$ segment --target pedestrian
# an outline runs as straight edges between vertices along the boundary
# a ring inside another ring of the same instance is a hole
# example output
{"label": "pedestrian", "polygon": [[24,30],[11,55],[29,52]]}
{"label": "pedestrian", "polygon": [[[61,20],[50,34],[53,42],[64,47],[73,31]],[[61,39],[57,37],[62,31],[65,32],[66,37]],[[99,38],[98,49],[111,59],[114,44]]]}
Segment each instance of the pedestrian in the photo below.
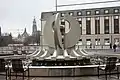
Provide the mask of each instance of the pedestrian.
{"label": "pedestrian", "polygon": [[92,43],[90,43],[90,48],[92,48]]}
{"label": "pedestrian", "polygon": [[112,44],[110,42],[110,49],[112,49]]}
{"label": "pedestrian", "polygon": [[113,46],[114,52],[116,52],[116,49],[117,45],[115,43]]}

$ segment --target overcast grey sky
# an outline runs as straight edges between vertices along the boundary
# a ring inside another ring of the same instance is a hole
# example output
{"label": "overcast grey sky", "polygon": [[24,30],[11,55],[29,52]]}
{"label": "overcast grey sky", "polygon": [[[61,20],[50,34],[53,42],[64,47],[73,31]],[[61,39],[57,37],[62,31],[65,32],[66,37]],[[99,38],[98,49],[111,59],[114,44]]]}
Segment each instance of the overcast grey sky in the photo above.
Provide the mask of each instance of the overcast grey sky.
{"label": "overcast grey sky", "polygon": [[[55,0],[0,0],[0,25],[2,29],[2,33],[5,32],[9,33],[10,31],[15,36],[19,33],[23,32],[23,31],[25,27],[27,28],[27,32],[30,34],[32,31],[32,22],[35,15],[37,23],[38,30],[40,30],[40,21],[39,21],[41,14],[41,12],[51,11],[55,10]],[[120,2],[115,2],[113,3],[102,4],[90,5],[74,6],[58,8],[58,10],[75,9],[91,8],[107,6],[108,7],[115,6],[119,6]],[[65,4],[81,3],[90,2],[94,2],[99,1],[97,0],[58,0],[58,5]],[[106,1],[108,0],[98,0],[100,1]]]}

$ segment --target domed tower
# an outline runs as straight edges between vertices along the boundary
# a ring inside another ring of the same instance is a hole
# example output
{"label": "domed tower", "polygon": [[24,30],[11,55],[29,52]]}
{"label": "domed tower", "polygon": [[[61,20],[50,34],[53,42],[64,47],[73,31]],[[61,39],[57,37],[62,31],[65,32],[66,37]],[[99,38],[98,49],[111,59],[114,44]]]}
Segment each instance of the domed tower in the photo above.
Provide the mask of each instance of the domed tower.
{"label": "domed tower", "polygon": [[35,17],[34,17],[32,29],[32,36],[33,34],[34,36],[37,31],[37,27]]}

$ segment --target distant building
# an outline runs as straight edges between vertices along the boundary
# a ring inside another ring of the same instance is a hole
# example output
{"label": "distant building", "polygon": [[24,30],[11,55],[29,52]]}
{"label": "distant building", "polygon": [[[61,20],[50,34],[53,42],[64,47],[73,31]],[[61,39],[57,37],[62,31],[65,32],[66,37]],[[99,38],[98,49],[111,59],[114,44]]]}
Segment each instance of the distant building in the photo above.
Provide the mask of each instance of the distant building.
{"label": "distant building", "polygon": [[[117,7],[108,7],[100,8],[86,9],[72,10],[58,11],[59,14],[60,12],[61,18],[61,25],[65,25],[66,24],[64,20],[62,20],[65,14],[68,14],[72,16],[77,20],[80,25],[81,31],[81,36],[79,40],[79,45],[87,46],[88,44],[90,47],[90,44],[95,45],[93,46],[100,45],[104,46],[106,45],[110,45],[111,42],[112,46],[114,44],[120,45],[120,6],[115,6]],[[57,13],[55,12],[57,11],[52,11],[54,12],[42,12],[41,17],[42,23],[41,23],[43,28],[44,27],[47,19],[51,16]]]}
{"label": "distant building", "polygon": [[10,32],[10,34],[6,33],[3,33],[2,35],[1,30],[1,26],[0,29],[0,46],[9,46],[7,45],[12,43],[12,36]]}
{"label": "distant building", "polygon": [[26,30],[26,29],[25,27],[23,34],[22,35],[18,34],[18,41],[23,42],[25,41],[25,38],[29,37],[29,35]]}
{"label": "distant building", "polygon": [[12,43],[12,36],[10,35],[8,36],[0,36],[0,46],[9,46],[7,45]]}
{"label": "distant building", "polygon": [[29,35],[26,30],[26,27],[25,29],[23,33],[24,34],[18,34],[17,40],[16,38],[15,41],[21,42],[25,45],[34,44],[38,44],[39,46],[40,42],[40,31],[37,30],[37,26],[36,21],[34,16],[34,18],[32,28],[32,35]]}
{"label": "distant building", "polygon": [[34,18],[32,28],[32,41],[31,39],[33,45],[34,44],[38,44],[39,46],[40,42],[40,36],[41,32],[38,30],[37,29],[37,25],[35,17]]}

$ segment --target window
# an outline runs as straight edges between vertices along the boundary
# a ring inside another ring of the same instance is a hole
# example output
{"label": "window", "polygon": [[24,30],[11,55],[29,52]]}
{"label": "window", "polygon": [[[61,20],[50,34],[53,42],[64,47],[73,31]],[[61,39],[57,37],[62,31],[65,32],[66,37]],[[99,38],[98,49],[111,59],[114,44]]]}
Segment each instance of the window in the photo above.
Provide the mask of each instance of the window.
{"label": "window", "polygon": [[[63,18],[61,21],[60,31],[63,36],[65,33],[65,20]],[[62,38],[62,40],[63,40],[63,39]]]}
{"label": "window", "polygon": [[114,16],[114,34],[119,34],[119,16]]}
{"label": "window", "polygon": [[80,24],[81,33],[82,35],[82,19],[80,18],[78,18],[79,26]]}
{"label": "window", "polygon": [[86,39],[86,45],[90,45],[91,43],[91,39]]}
{"label": "window", "polygon": [[104,13],[107,14],[109,13],[109,10],[105,10]]}
{"label": "window", "polygon": [[[81,21],[80,27],[82,28],[82,23]],[[82,30],[82,29],[81,28],[81,30]]]}
{"label": "window", "polygon": [[104,32],[105,34],[109,34],[109,17],[104,17]]}
{"label": "window", "polygon": [[83,14],[81,12],[77,12],[77,16],[79,16]]}
{"label": "window", "polygon": [[114,9],[114,13],[119,13],[119,9]]}
{"label": "window", "polygon": [[82,40],[81,38],[78,42],[78,45],[82,45]]}
{"label": "window", "polygon": [[86,14],[89,15],[92,13],[89,11],[87,11]]}
{"label": "window", "polygon": [[95,43],[96,45],[100,45],[100,39],[95,39]]}
{"label": "window", "polygon": [[79,24],[81,24],[82,19],[80,18],[76,19],[78,20]]}
{"label": "window", "polygon": [[114,16],[114,19],[119,19],[119,16]]}
{"label": "window", "polygon": [[64,26],[60,26],[60,30],[62,36],[63,35],[65,34],[65,27]]}
{"label": "window", "polygon": [[99,13],[98,9],[96,12],[95,10],[95,14],[99,14]]}
{"label": "window", "polygon": [[95,34],[100,34],[100,21],[99,17],[96,17],[95,20]]}
{"label": "window", "polygon": [[69,12],[69,15],[72,16],[73,16],[73,12]]}
{"label": "window", "polygon": [[91,18],[87,18],[87,21],[90,21]]}
{"label": "window", "polygon": [[82,41],[82,39],[79,39],[79,41]]}
{"label": "window", "polygon": [[86,34],[91,34],[91,22],[90,18],[87,18],[86,21]]}
{"label": "window", "polygon": [[104,18],[107,20],[110,18],[108,16]]}
{"label": "window", "polygon": [[65,25],[65,20],[63,18],[61,21],[61,25]]}
{"label": "window", "polygon": [[104,39],[104,44],[106,45],[110,45],[110,41],[109,38],[105,38],[107,39]]}
{"label": "window", "polygon": [[64,17],[65,14],[63,13],[61,13],[61,17]]}
{"label": "window", "polygon": [[64,44],[64,38],[62,38],[62,44]]}

